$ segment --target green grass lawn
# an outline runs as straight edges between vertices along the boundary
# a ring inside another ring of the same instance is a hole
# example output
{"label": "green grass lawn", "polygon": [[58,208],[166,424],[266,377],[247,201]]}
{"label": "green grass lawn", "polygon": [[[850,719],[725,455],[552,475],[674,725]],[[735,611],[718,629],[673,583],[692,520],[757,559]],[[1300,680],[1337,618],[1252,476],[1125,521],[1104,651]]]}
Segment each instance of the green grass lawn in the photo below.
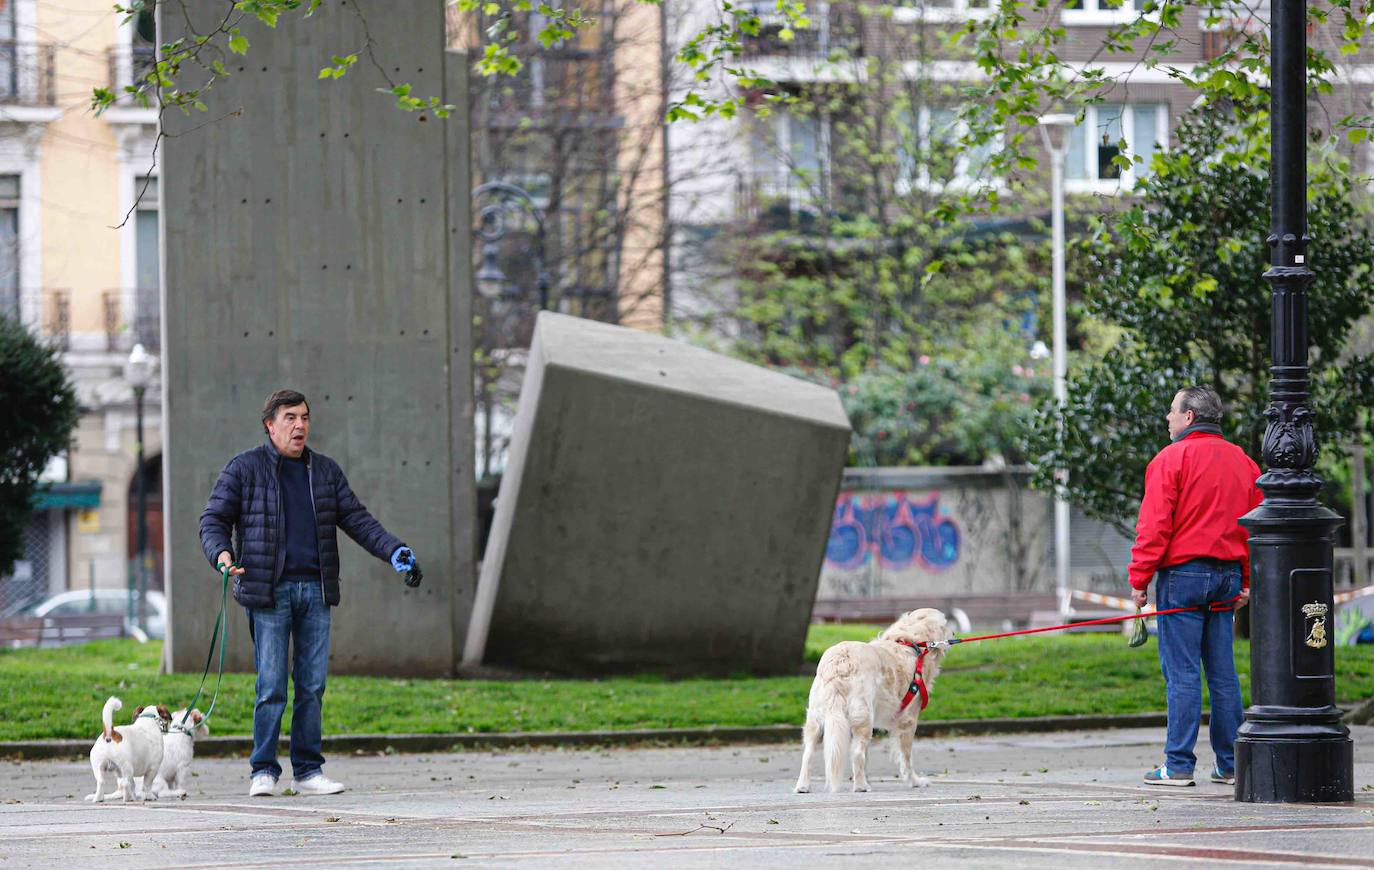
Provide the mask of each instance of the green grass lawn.
{"label": "green grass lawn", "polygon": [[[584,681],[560,680],[518,682],[340,677],[330,677],[325,710],[326,734],[538,731],[801,724],[810,677],[704,679],[673,681],[651,676]],[[995,640],[953,648],[924,717],[929,720],[1080,714],[1110,714],[1161,711],[1166,706],[1153,638],[1148,646],[1131,650],[1119,634],[1099,634]],[[173,708],[189,701],[199,681],[198,675],[158,676],[161,644],[105,641],[74,647],[46,650],[0,650],[0,740],[93,736],[99,729],[99,710],[108,695],[118,695],[126,704],[116,722],[127,722],[138,704],[163,703]],[[227,674],[211,727],[214,734],[250,734],[253,693],[251,675]],[[1374,646],[1337,649],[1338,702],[1354,702],[1374,695]],[[869,640],[880,630],[875,626],[812,626],[806,646],[807,659],[814,662],[829,645],[844,639]],[[1243,686],[1248,686],[1249,644],[1237,642],[1236,657]]]}

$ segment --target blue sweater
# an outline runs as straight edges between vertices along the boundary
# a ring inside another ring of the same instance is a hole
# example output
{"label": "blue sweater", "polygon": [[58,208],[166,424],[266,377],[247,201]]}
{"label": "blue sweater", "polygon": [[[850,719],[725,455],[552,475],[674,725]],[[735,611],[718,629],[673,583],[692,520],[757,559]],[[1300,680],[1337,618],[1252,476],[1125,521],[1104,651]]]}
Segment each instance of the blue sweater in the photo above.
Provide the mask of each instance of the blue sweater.
{"label": "blue sweater", "polygon": [[303,458],[294,459],[283,456],[280,475],[282,508],[285,530],[285,561],[282,579],[295,579],[320,580],[320,565],[315,511],[310,490],[309,472]]}

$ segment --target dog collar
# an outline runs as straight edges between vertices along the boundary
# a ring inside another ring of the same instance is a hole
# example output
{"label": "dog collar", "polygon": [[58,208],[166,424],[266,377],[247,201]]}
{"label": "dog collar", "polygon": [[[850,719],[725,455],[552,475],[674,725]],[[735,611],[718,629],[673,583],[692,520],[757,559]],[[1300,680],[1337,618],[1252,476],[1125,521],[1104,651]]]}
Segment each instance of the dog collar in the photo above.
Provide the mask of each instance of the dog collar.
{"label": "dog collar", "polygon": [[180,723],[174,722],[168,727],[168,731],[173,731],[184,734],[191,737],[193,741],[195,736],[192,729],[188,728]]}
{"label": "dog collar", "polygon": [[899,707],[898,714],[904,712],[918,694],[921,700],[920,708],[921,712],[927,707],[929,699],[929,691],[923,676],[923,661],[928,650],[925,645],[921,645],[908,641],[899,640],[895,643],[911,648],[916,654],[916,658],[913,676]]}
{"label": "dog collar", "polygon": [[149,718],[157,720],[160,730],[164,733],[168,732],[169,727],[168,723],[162,719],[155,711],[141,713],[135,718],[138,719]]}

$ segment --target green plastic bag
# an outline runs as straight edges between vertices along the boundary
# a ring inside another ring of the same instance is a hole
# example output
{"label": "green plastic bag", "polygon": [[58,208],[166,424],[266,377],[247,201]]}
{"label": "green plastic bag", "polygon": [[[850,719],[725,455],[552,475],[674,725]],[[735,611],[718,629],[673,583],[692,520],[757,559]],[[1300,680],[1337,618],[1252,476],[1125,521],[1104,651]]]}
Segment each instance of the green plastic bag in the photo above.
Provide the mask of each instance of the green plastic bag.
{"label": "green plastic bag", "polygon": [[[1129,647],[1139,647],[1145,645],[1148,640],[1148,634],[1145,618],[1139,618],[1132,621],[1132,627],[1128,643]],[[1137,608],[1137,613],[1141,612],[1141,608]]]}

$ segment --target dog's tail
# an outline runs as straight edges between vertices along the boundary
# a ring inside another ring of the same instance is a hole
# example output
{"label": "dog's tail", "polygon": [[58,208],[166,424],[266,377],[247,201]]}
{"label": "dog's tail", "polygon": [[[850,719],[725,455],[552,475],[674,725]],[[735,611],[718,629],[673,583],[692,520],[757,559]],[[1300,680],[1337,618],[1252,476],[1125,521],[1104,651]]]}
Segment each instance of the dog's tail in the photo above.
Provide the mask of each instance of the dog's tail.
{"label": "dog's tail", "polygon": [[106,702],[102,711],[103,736],[106,742],[122,742],[122,735],[113,728],[113,713],[122,708],[122,702],[117,697],[111,696]]}
{"label": "dog's tail", "polygon": [[827,788],[832,794],[840,790],[845,760],[849,751],[851,728],[847,711],[847,698],[842,694],[838,692],[832,694],[822,712],[823,730],[823,750]]}

